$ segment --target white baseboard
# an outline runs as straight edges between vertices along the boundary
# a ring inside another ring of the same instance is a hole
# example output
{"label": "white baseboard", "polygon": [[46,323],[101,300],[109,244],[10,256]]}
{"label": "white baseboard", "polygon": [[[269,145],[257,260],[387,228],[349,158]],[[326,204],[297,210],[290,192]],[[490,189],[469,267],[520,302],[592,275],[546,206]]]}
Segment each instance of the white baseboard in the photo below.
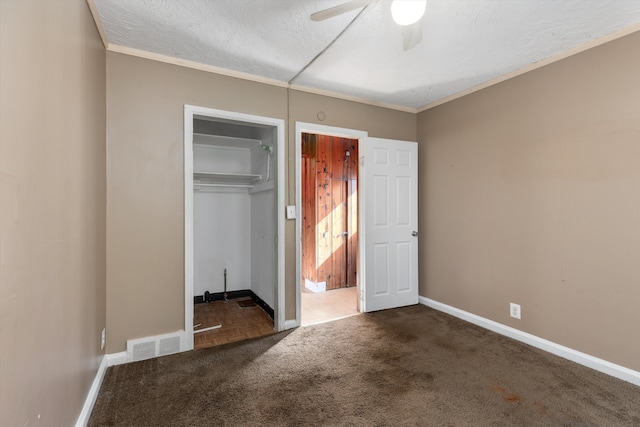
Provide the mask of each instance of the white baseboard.
{"label": "white baseboard", "polygon": [[108,367],[124,363],[126,363],[126,352],[122,352],[120,353],[108,354],[101,357],[101,361],[97,372],[91,386],[80,414],[75,425],[77,427],[85,427],[89,420],[93,408],[100,390],[106,371]]}
{"label": "white baseboard", "polygon": [[127,355],[126,351],[121,351],[123,352],[108,354],[104,356],[107,360],[107,367],[109,367],[127,363]]}
{"label": "white baseboard", "polygon": [[425,297],[419,296],[419,302],[424,305],[451,315],[497,333],[522,342],[582,365],[631,383],[640,386],[640,372],[618,365],[561,345],[522,331],[459,309],[436,301]]}
{"label": "white baseboard", "polygon": [[299,326],[298,322],[294,319],[290,320],[285,320],[283,330],[286,330],[295,328]]}
{"label": "white baseboard", "polygon": [[316,293],[322,293],[326,292],[326,282],[314,282],[310,280],[305,278],[305,288],[310,291]]}
{"label": "white baseboard", "polygon": [[98,370],[91,386],[80,414],[75,425],[77,427],[85,427],[89,420],[91,413],[99,392],[107,367],[107,358],[102,355]]}

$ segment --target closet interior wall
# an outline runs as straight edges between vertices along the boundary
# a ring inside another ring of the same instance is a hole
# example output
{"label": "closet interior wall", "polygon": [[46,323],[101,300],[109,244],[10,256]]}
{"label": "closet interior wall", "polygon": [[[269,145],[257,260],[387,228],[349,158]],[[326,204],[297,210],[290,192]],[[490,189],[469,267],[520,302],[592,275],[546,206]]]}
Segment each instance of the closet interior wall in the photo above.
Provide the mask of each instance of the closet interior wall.
{"label": "closet interior wall", "polygon": [[213,294],[224,292],[225,268],[227,272],[227,291],[250,290],[271,307],[275,308],[277,263],[275,193],[276,183],[276,130],[271,127],[214,121],[209,118],[196,118],[194,122],[193,154],[194,174],[194,297],[203,296],[206,291]]}

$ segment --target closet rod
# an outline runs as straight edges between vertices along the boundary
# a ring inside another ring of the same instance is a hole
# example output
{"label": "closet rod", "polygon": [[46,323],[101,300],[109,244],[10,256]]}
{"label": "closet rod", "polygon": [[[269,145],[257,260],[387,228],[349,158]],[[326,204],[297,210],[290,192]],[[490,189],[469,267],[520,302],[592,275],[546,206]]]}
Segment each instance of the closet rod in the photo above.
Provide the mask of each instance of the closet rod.
{"label": "closet rod", "polygon": [[227,187],[246,188],[250,188],[254,186],[250,184],[225,184],[205,183],[194,183],[194,187]]}

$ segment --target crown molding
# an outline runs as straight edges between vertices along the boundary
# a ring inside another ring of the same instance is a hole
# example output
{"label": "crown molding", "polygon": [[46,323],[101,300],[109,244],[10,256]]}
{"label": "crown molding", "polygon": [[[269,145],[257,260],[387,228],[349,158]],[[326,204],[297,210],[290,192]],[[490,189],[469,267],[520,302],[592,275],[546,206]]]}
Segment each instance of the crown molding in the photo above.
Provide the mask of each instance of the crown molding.
{"label": "crown molding", "polygon": [[417,113],[417,109],[411,107],[403,106],[395,104],[380,102],[364,98],[339,93],[321,89],[300,85],[292,84],[291,89],[304,92],[346,100],[368,105],[405,112],[416,114]]}
{"label": "crown molding", "polygon": [[606,35],[598,39],[593,40],[545,59],[536,62],[493,79],[457,93],[425,105],[416,109],[417,114],[446,103],[510,79],[567,58],[606,43],[631,34],[640,30],[640,22],[633,25]]}
{"label": "crown molding", "polygon": [[107,40],[105,31],[98,13],[97,8],[95,4],[95,0],[87,0],[87,3],[95,23],[103,45],[106,49],[107,44]]}
{"label": "crown molding", "polygon": [[119,53],[151,60],[198,70],[240,79],[286,88],[290,88],[294,90],[335,98],[343,100],[356,102],[373,106],[396,110],[415,114],[418,111],[414,108],[392,104],[379,102],[367,99],[301,85],[290,84],[287,82],[263,77],[252,74],[241,72],[219,67],[151,52],[119,45],[109,43],[105,46],[107,51]]}
{"label": "crown molding", "polygon": [[268,78],[242,72],[227,69],[194,61],[172,57],[167,55],[155,53],[143,50],[110,43],[106,45],[106,51],[124,54],[165,63],[217,74],[271,85],[281,87],[288,87],[288,83],[275,79]]}
{"label": "crown molding", "polygon": [[555,55],[528,65],[485,82],[417,108],[376,101],[369,99],[301,85],[293,84],[280,80],[268,78],[193,61],[178,58],[115,44],[109,43],[95,4],[95,0],[86,0],[103,43],[107,51],[129,55],[193,69],[264,84],[293,89],[299,91],[393,110],[417,114],[521,75],[617,39],[631,34],[640,31],[640,23],[635,24]]}

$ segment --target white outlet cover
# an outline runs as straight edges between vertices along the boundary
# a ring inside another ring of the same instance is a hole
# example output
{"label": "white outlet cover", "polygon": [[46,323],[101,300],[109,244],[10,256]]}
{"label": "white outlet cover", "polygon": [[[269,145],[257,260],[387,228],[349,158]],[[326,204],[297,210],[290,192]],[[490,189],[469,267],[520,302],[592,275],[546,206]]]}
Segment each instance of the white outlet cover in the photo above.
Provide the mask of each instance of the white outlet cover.
{"label": "white outlet cover", "polygon": [[519,304],[511,303],[510,304],[510,316],[517,319],[521,319],[521,307]]}
{"label": "white outlet cover", "polygon": [[103,350],[105,346],[106,342],[106,330],[104,327],[101,333],[101,350]]}

